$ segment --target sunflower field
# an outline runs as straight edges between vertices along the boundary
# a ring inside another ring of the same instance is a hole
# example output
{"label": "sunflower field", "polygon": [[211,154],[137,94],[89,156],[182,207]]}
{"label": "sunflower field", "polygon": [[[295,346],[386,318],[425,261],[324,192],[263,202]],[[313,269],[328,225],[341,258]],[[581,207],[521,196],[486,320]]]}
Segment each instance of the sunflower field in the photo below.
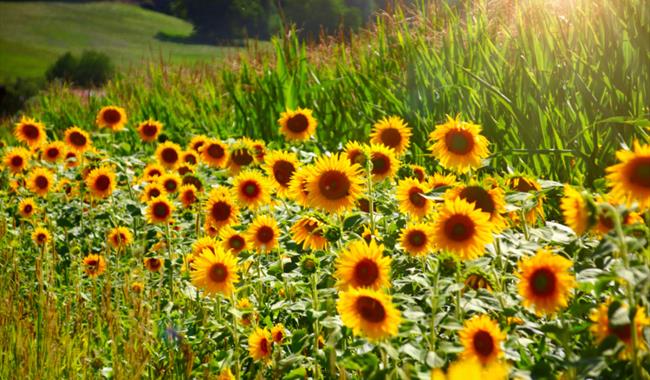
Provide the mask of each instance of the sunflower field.
{"label": "sunflower field", "polygon": [[[335,68],[320,60],[343,45],[309,49],[290,35],[276,41],[276,65],[223,70],[221,79],[194,85],[194,97],[184,98],[181,83],[148,81],[135,91],[138,76],[113,80],[106,95],[73,100],[64,88],[52,88],[6,129],[0,152],[0,378],[57,379],[79,378],[152,379],[650,379],[650,143],[647,135],[650,52],[649,6],[641,0],[609,2],[588,14],[601,21],[623,15],[637,17],[623,27],[620,42],[607,41],[611,60],[626,67],[607,66],[576,59],[587,50],[547,50],[520,28],[492,30],[494,22],[479,27],[471,20],[495,17],[488,9],[446,8],[430,41],[417,36],[436,7],[395,11],[402,23],[392,20],[357,41],[390,39],[401,50],[412,46],[411,63],[427,60],[426,43],[437,44],[450,56],[465,54],[460,46],[479,38],[487,50],[531,43],[528,59],[543,61],[537,72],[517,66],[502,75],[491,69],[507,63],[464,55],[465,64],[445,73],[465,84],[454,87],[442,79],[444,70],[405,66],[411,91],[404,103],[389,91],[399,92],[399,59],[383,62],[358,61],[356,68]],[[544,58],[563,54],[565,69],[574,58],[574,76],[542,84]],[[609,33],[593,28],[586,34],[575,18],[559,22],[576,23],[563,37],[588,43]],[[384,63],[396,82],[375,83],[360,71]],[[342,82],[315,90],[317,79],[336,73]],[[501,86],[468,69],[474,63],[495,76]],[[589,93],[565,98],[580,77]],[[546,98],[526,97],[527,90],[542,93],[551,86]],[[471,38],[454,41],[462,27]],[[217,89],[224,90],[228,99],[216,97]]]}

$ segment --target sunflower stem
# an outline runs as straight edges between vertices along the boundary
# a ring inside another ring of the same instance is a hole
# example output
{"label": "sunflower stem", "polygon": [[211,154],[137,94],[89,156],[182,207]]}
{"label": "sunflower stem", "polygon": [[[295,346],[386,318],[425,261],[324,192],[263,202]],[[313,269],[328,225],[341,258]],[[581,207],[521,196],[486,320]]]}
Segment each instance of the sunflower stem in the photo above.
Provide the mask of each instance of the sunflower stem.
{"label": "sunflower stem", "polygon": [[313,303],[312,307],[316,315],[314,323],[314,346],[313,350],[314,362],[314,380],[318,380],[320,377],[320,371],[318,363],[319,341],[320,332],[319,319],[318,315],[319,305],[317,283],[318,283],[317,276],[317,271],[311,275],[312,299]]}
{"label": "sunflower stem", "polygon": [[238,317],[236,312],[235,314],[236,306],[235,295],[234,292],[231,295],[232,312],[231,310],[233,325],[233,339],[234,345],[235,367],[235,379],[238,380],[240,379],[240,360],[239,345],[238,322]]}
{"label": "sunflower stem", "polygon": [[[437,286],[439,273],[436,265],[435,269],[432,265],[432,269],[431,298],[431,316],[430,327],[431,331],[430,342],[430,351],[435,353],[436,347],[436,341],[437,337],[436,332],[436,325],[435,320],[437,308]],[[426,270],[426,259],[423,262],[424,269]]]}
{"label": "sunflower stem", "polygon": [[[461,288],[460,286],[456,292],[456,306],[457,318],[459,322],[463,322],[463,312],[461,308],[461,300],[462,286]],[[461,263],[456,263],[456,281],[457,285],[461,284]]]}
{"label": "sunflower stem", "polygon": [[174,261],[172,255],[173,250],[172,247],[172,239],[170,226],[168,222],[166,222],[167,247],[168,251],[168,257],[170,265],[169,264],[168,279],[168,285],[170,292],[170,298],[173,305],[174,299],[174,288],[173,284],[174,266]]}
{"label": "sunflower stem", "polygon": [[374,235],[375,227],[374,208],[373,185],[372,180],[373,182],[372,175],[372,161],[370,158],[366,158],[367,181],[368,191],[369,213],[371,236]]}

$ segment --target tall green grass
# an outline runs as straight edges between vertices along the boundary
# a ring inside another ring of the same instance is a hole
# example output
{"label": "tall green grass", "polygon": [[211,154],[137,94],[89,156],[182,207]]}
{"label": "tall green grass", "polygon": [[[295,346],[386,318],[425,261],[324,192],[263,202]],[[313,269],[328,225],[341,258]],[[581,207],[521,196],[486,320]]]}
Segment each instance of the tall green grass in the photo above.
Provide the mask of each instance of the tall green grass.
{"label": "tall green grass", "polygon": [[411,9],[400,9],[377,18],[376,26],[346,42],[334,42],[307,47],[290,32],[274,40],[275,54],[252,53],[219,67],[171,68],[157,64],[119,77],[105,88],[103,96],[79,97],[64,87],[52,87],[38,98],[26,112],[44,121],[58,133],[72,124],[93,129],[94,112],[107,103],[125,106],[132,121],[153,117],[163,122],[172,139],[189,132],[223,136],[240,135],[270,139],[278,138],[276,119],[285,107],[303,106],[314,109],[319,122],[318,139],[325,148],[335,149],[348,139],[366,140],[373,122],[385,115],[396,114],[405,118],[414,130],[412,153],[420,163],[432,163],[427,156],[427,136],[435,124],[456,113],[481,125],[492,144],[492,165],[537,173],[553,179],[591,182],[600,177],[622,143],[630,144],[633,138],[647,139],[650,85],[650,7],[645,0],[611,0],[557,2],[535,1],[500,1],[452,7],[438,1]]}

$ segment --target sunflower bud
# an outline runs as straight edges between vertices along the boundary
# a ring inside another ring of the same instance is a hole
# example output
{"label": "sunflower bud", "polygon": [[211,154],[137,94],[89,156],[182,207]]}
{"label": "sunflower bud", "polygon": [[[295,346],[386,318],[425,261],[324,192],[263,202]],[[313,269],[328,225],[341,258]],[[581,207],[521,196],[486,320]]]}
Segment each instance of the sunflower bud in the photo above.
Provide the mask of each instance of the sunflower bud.
{"label": "sunflower bud", "polygon": [[305,255],[301,260],[300,266],[304,274],[310,274],[315,273],[319,265],[319,262],[317,258],[313,255]]}
{"label": "sunflower bud", "polygon": [[339,227],[335,227],[333,226],[329,228],[328,229],[325,235],[326,239],[330,242],[335,242],[341,239],[341,231]]}

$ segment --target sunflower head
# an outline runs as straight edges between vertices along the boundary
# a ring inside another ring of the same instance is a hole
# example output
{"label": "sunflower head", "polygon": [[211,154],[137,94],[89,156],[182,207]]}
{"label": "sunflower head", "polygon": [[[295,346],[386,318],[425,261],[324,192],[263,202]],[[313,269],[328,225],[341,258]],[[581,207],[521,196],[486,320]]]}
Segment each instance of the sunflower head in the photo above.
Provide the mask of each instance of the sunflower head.
{"label": "sunflower head", "polygon": [[61,160],[65,157],[66,153],[66,147],[64,143],[60,141],[54,141],[44,145],[42,149],[42,159],[48,162],[54,163]]}
{"label": "sunflower head", "polygon": [[276,220],[271,217],[266,215],[260,215],[255,218],[253,222],[249,227],[246,234],[248,241],[254,249],[260,253],[268,253],[274,249],[278,245],[279,235],[279,231]]}
{"label": "sunflower head", "polygon": [[492,280],[483,270],[478,267],[473,267],[465,276],[464,284],[466,289],[471,289],[478,292],[478,289],[484,289],[488,291],[492,291]]}
{"label": "sunflower head", "polygon": [[286,335],[286,331],[285,327],[281,324],[276,324],[271,330],[271,335],[274,342],[281,345]]}
{"label": "sunflower head", "polygon": [[162,175],[157,179],[158,183],[162,185],[165,190],[167,194],[173,194],[179,191],[182,183],[182,179],[179,174],[173,172],[169,172]]}
{"label": "sunflower head", "polygon": [[115,249],[120,249],[126,247],[131,244],[133,240],[133,236],[128,228],[122,226],[118,226],[110,230],[108,234],[108,243]]}
{"label": "sunflower head", "polygon": [[481,127],[473,123],[461,121],[459,117],[453,118],[448,116],[447,122],[436,126],[434,131],[430,135],[430,139],[433,143],[429,148],[432,152],[433,156],[437,159],[443,167],[461,173],[481,167],[482,162],[489,154],[488,145],[488,141],[484,136],[480,135]]}
{"label": "sunflower head", "polygon": [[336,261],[336,271],[337,285],[339,289],[344,290],[351,288],[365,288],[380,289],[388,286],[390,282],[390,267],[391,261],[390,257],[383,255],[384,249],[384,245],[379,245],[373,240],[368,244],[362,240],[358,240],[349,244],[347,248],[340,253]]}
{"label": "sunflower head", "polygon": [[170,141],[166,141],[158,146],[155,153],[158,161],[162,166],[169,169],[173,169],[180,164],[180,156],[182,151],[181,147],[177,144]]}
{"label": "sunflower head", "polygon": [[207,136],[203,135],[197,135],[192,137],[189,143],[188,148],[200,154],[201,150],[204,145],[209,139]]}
{"label": "sunflower head", "polygon": [[217,139],[206,139],[200,147],[201,158],[204,163],[212,167],[217,168],[224,168],[229,158],[228,150],[228,146],[224,143]]}
{"label": "sunflower head", "polygon": [[23,116],[18,124],[17,122],[14,130],[14,134],[18,141],[26,144],[31,147],[37,147],[43,144],[47,138],[44,125],[31,118],[28,118]]}
{"label": "sunflower head", "polygon": [[312,110],[308,109],[299,108],[295,110],[288,110],[281,113],[278,123],[280,126],[280,132],[287,140],[294,141],[300,141],[309,139],[315,132],[317,126],[317,122],[312,115]]}
{"label": "sunflower head", "polygon": [[101,108],[97,115],[96,120],[96,125],[101,128],[106,128],[111,129],[114,133],[123,129],[127,122],[127,116],[125,111],[123,108],[115,106],[106,106]]}
{"label": "sunflower head", "polygon": [[147,165],[143,171],[142,175],[144,180],[152,182],[166,173],[165,168],[161,165],[157,163],[151,163]]}
{"label": "sunflower head", "polygon": [[218,229],[228,225],[231,225],[236,223],[238,219],[239,209],[235,202],[231,199],[230,192],[222,188],[217,188],[212,190],[209,196],[206,206],[206,222]]}
{"label": "sunflower head", "polygon": [[396,157],[393,149],[380,144],[372,144],[370,147],[370,158],[372,165],[371,173],[374,181],[380,181],[389,178],[393,178],[399,169],[400,163]]}
{"label": "sunflower head", "polygon": [[270,185],[267,178],[264,177],[258,170],[248,169],[239,173],[233,180],[233,197],[237,199],[242,206],[254,209],[269,203],[270,199]]}
{"label": "sunflower head", "polygon": [[[628,305],[609,299],[590,312],[590,319],[593,323],[590,330],[599,344],[605,339],[610,336],[614,336],[626,346],[626,350],[622,354],[623,358],[629,357],[632,352],[633,331]],[[636,327],[636,337],[639,344],[638,349],[642,351],[647,351],[647,345],[643,337],[643,332],[646,327],[650,325],[650,319],[647,315],[644,307],[637,307],[634,317],[634,324]],[[616,323],[612,320],[614,315],[625,315],[629,317],[625,318],[616,318],[621,320]]]}
{"label": "sunflower head", "polygon": [[196,166],[199,162],[199,157],[197,153],[193,150],[187,150],[181,153],[181,162],[192,167]]}
{"label": "sunflower head", "polygon": [[398,182],[396,193],[396,199],[397,199],[400,211],[418,219],[423,218],[429,214],[433,207],[433,201],[424,197],[430,190],[429,185],[421,182],[413,178],[406,178]]}
{"label": "sunflower head", "polygon": [[36,203],[35,203],[34,199],[30,198],[25,198],[20,201],[18,207],[18,211],[20,215],[24,218],[29,218],[34,215],[37,209]]}
{"label": "sunflower head", "polygon": [[36,227],[31,236],[32,237],[32,241],[36,244],[42,246],[46,245],[50,240],[51,236],[48,230],[42,227]]}
{"label": "sunflower head", "polygon": [[20,147],[14,147],[9,149],[8,149],[4,156],[3,161],[4,166],[8,168],[12,173],[19,173],[26,169],[29,163],[30,153],[27,149]]}
{"label": "sunflower head", "polygon": [[196,287],[201,289],[207,294],[213,294],[220,293],[227,296],[231,294],[234,288],[234,284],[238,281],[237,266],[237,262],[235,257],[221,248],[221,246],[215,246],[215,250],[208,249],[204,249],[201,254],[195,257],[192,266],[191,276],[192,282]]}
{"label": "sunflower head", "polygon": [[153,199],[148,202],[147,218],[150,223],[168,223],[170,220],[175,209],[174,205],[163,195]]}
{"label": "sunflower head", "polygon": [[153,272],[160,272],[162,269],[164,265],[164,259],[159,258],[155,257],[148,257],[143,260],[143,264],[148,271]]}
{"label": "sunflower head", "polygon": [[232,255],[237,255],[241,252],[247,248],[246,239],[244,235],[230,227],[224,227],[219,233],[221,244],[224,250],[229,251]]}
{"label": "sunflower head", "polygon": [[64,133],[64,140],[69,150],[79,153],[82,153],[90,149],[92,143],[89,134],[81,129],[77,127],[72,127],[67,129]]}
{"label": "sunflower head", "polygon": [[363,145],[355,141],[350,141],[346,143],[343,151],[342,156],[348,159],[351,165],[357,164],[362,167],[366,168],[368,145]]}
{"label": "sunflower head", "polygon": [[457,181],[457,177],[451,174],[445,175],[439,173],[435,173],[435,174],[429,177],[428,182],[432,190],[436,190],[456,185]]}
{"label": "sunflower head", "polygon": [[147,142],[151,142],[156,141],[162,130],[163,126],[160,122],[151,119],[142,122],[137,126],[137,131],[142,141]]}
{"label": "sunflower head", "polygon": [[365,288],[357,288],[340,292],[337,304],[337,310],[344,325],[352,329],[355,335],[362,335],[373,341],[379,340],[397,335],[398,330],[401,319],[400,313],[391,302],[391,297],[381,291]]}
{"label": "sunflower head", "polygon": [[[525,175],[515,174],[517,175],[512,175],[506,178],[505,184],[510,190],[525,193],[534,193],[535,205],[526,211],[524,215],[526,222],[531,225],[534,225],[538,219],[544,220],[545,216],[543,205],[545,197],[541,194],[537,194],[542,190],[540,184],[532,177]],[[514,213],[510,213],[510,218],[516,223],[521,219],[518,213],[512,212]]]}
{"label": "sunflower head", "polygon": [[431,239],[431,234],[432,226],[427,223],[417,223],[415,224],[411,224],[402,229],[399,240],[402,247],[408,254],[415,256],[420,256],[429,254],[433,249],[433,242]]}
{"label": "sunflower head", "polygon": [[292,178],[289,184],[289,189],[287,194],[290,198],[294,200],[300,205],[304,207],[309,207],[309,195],[308,182],[309,176],[311,172],[311,166],[302,166],[297,169]]}
{"label": "sunflower head", "polygon": [[95,278],[103,274],[106,269],[106,262],[103,256],[95,254],[90,254],[83,259],[84,270],[89,277]]}
{"label": "sunflower head", "polygon": [[505,212],[505,197],[504,193],[499,187],[487,188],[478,184],[473,184],[465,186],[461,186],[448,190],[444,196],[448,199],[452,199],[460,198],[474,205],[475,209],[483,212],[489,215],[489,221],[492,227],[493,231],[498,232],[506,227],[506,222],[503,216]]}
{"label": "sunflower head", "polygon": [[231,173],[236,174],[243,168],[249,167],[255,164],[255,152],[251,144],[251,140],[247,139],[241,139],[231,145],[230,148],[229,159],[227,165]]}
{"label": "sunflower head", "polygon": [[273,341],[270,333],[267,329],[263,329],[257,328],[253,332],[249,337],[248,342],[248,346],[249,354],[253,360],[260,361],[268,362],[271,360],[272,350],[272,345]]}
{"label": "sunflower head", "polygon": [[576,281],[574,275],[569,272],[572,265],[570,260],[546,250],[539,250],[535,256],[524,259],[518,263],[519,270],[517,276],[519,279],[518,289],[520,294],[523,298],[523,304],[527,307],[534,307],[537,314],[553,314],[558,310],[567,306],[572,291],[576,286]]}
{"label": "sunflower head", "polygon": [[153,182],[148,184],[142,191],[140,199],[144,202],[147,202],[153,199],[161,196],[166,195],[166,191],[164,187],[160,183],[156,182]]}
{"label": "sunflower head", "polygon": [[309,204],[316,207],[332,213],[340,213],[346,210],[353,208],[363,189],[363,179],[360,173],[360,167],[357,165],[353,165],[346,159],[338,155],[331,156],[322,156],[317,159],[310,172],[306,180],[307,184],[308,198]]}
{"label": "sunflower head", "polygon": [[318,219],[308,216],[304,216],[295,222],[291,228],[292,237],[295,242],[302,245],[303,249],[323,250],[328,244],[324,229],[325,225]]}
{"label": "sunflower head", "polygon": [[492,232],[488,214],[476,209],[474,205],[461,198],[457,198],[453,200],[446,200],[443,206],[436,216],[433,228],[433,237],[437,248],[445,250],[454,254],[462,260],[471,260],[484,254],[486,245],[492,242]]}
{"label": "sunflower head", "polygon": [[412,134],[411,130],[404,121],[404,120],[397,116],[391,116],[383,118],[373,125],[373,131],[370,136],[372,144],[381,144],[393,149],[397,155],[402,155],[408,149],[410,142],[410,138]]}
{"label": "sunflower head", "polygon": [[49,169],[43,168],[36,168],[31,171],[28,177],[27,184],[28,189],[34,193],[42,197],[46,196],[50,190],[54,186],[54,182],[53,173]]}
{"label": "sunflower head", "polygon": [[181,202],[186,209],[190,207],[197,202],[198,198],[197,191],[195,186],[191,184],[187,185],[182,185],[179,189],[179,198]]}
{"label": "sunflower head", "polygon": [[463,358],[477,359],[484,365],[497,360],[504,355],[501,349],[501,343],[505,340],[506,336],[499,328],[498,324],[485,315],[478,315],[464,322],[463,329],[459,332],[460,341],[464,347]]}
{"label": "sunflower head", "polygon": [[85,182],[88,189],[93,196],[101,199],[110,196],[114,191],[116,183],[115,174],[111,168],[107,167],[99,167],[91,171],[86,178]]}
{"label": "sunflower head", "polygon": [[426,182],[428,177],[426,170],[424,167],[417,165],[409,165],[410,173],[410,174],[420,182]]}
{"label": "sunflower head", "polygon": [[564,196],[561,201],[560,207],[562,211],[565,222],[577,235],[581,235],[588,231],[591,226],[595,223],[596,213],[596,209],[594,203],[581,192],[569,185],[564,185]]}
{"label": "sunflower head", "polygon": [[292,152],[278,151],[272,151],[265,155],[264,160],[265,162],[264,169],[275,186],[278,194],[283,195],[288,191],[291,180],[299,165],[296,154]]}
{"label": "sunflower head", "polygon": [[633,151],[621,150],[616,153],[619,163],[607,168],[608,175],[606,177],[611,188],[612,195],[617,198],[630,205],[636,201],[641,209],[647,209],[650,205],[650,145],[641,145],[635,140]]}

